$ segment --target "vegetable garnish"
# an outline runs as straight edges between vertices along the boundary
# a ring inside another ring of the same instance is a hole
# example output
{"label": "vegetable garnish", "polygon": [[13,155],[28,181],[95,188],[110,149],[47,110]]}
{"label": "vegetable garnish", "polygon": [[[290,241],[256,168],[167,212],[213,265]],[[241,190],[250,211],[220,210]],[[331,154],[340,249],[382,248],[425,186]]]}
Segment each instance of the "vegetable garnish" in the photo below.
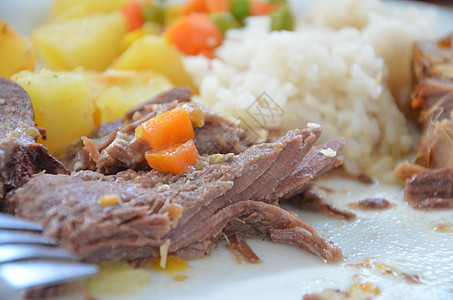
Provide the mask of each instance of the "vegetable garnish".
{"label": "vegetable garnish", "polygon": [[161,150],[148,150],[145,154],[145,158],[151,168],[173,173],[174,174],[179,174],[183,173],[191,166],[195,165],[199,156],[197,149],[192,139],[182,144],[176,144],[165,149]]}
{"label": "vegetable garnish", "polygon": [[136,128],[135,137],[140,139],[144,139],[151,149],[145,152],[145,158],[151,168],[173,173],[180,174],[186,171],[188,167],[196,164],[199,154],[197,149],[193,141],[194,135],[193,126],[201,125],[204,118],[203,113],[196,109],[189,111],[182,107],[178,107],[154,117]]}
{"label": "vegetable garnish", "polygon": [[295,27],[295,21],[294,16],[289,6],[287,5],[283,5],[271,14],[271,30],[274,31],[285,30],[289,31],[293,31]]}
{"label": "vegetable garnish", "polygon": [[179,143],[183,143],[194,138],[194,132],[189,113],[185,108],[178,107],[163,113],[141,124],[142,132],[142,137],[153,150],[160,150]]}
{"label": "vegetable garnish", "polygon": [[139,1],[137,0],[133,0],[126,3],[123,8],[123,13],[126,19],[128,30],[131,31],[142,27],[144,23],[144,20],[141,11],[141,6]]}
{"label": "vegetable garnish", "polygon": [[166,33],[171,43],[175,45],[180,51],[188,55],[196,55],[201,54],[208,57],[212,57],[213,50],[221,44],[222,40],[222,33],[212,20],[207,15],[199,14],[191,14],[182,17],[173,23],[166,29]]}
{"label": "vegetable garnish", "polygon": [[[213,50],[221,45],[225,32],[230,29],[244,26],[246,17],[253,16],[268,15],[276,13],[272,18],[272,30],[291,30],[294,26],[294,18],[286,4],[287,0],[188,0],[180,4],[170,4],[162,0],[130,0],[123,9],[129,31],[135,31],[140,28],[152,25],[151,28],[158,28],[157,34],[164,32],[167,39],[172,44],[181,52],[187,55],[203,55],[209,58],[214,57]],[[140,30],[132,36],[127,38],[131,39],[140,35]]]}
{"label": "vegetable garnish", "polygon": [[266,15],[271,13],[278,8],[281,4],[279,3],[275,3],[263,1],[255,0],[251,0],[250,15],[255,16],[262,15]]}

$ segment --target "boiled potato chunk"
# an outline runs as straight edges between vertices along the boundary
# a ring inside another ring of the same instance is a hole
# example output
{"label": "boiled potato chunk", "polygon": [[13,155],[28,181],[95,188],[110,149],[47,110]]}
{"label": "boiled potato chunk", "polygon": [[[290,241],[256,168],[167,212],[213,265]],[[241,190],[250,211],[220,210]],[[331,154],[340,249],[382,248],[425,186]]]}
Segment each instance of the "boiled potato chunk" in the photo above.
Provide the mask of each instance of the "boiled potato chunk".
{"label": "boiled potato chunk", "polygon": [[90,14],[102,12],[112,12],[120,9],[130,0],[55,0],[51,6],[50,12],[52,20],[61,20],[65,19],[78,18],[86,16]]}
{"label": "boiled potato chunk", "polygon": [[31,47],[31,43],[12,29],[7,23],[0,21],[0,76],[9,77],[15,73],[24,70],[33,70],[36,58],[35,54]]}
{"label": "boiled potato chunk", "polygon": [[29,71],[22,71],[12,76],[12,79],[22,86],[28,93],[32,101],[34,109],[36,123],[47,130],[47,139],[42,141],[51,153],[79,138],[83,135],[87,135],[93,130],[95,126],[93,118],[94,108],[92,101],[88,96],[89,87],[87,79],[82,74],[63,72],[55,72],[43,69],[38,73],[33,73]]}
{"label": "boiled potato chunk", "polygon": [[162,92],[171,88],[171,83],[164,77],[152,71],[146,71],[142,72],[130,71],[108,70],[99,77],[91,82],[98,85],[95,89],[99,91],[99,85],[104,85],[98,95],[94,96],[94,100],[98,118],[97,122],[108,122],[123,117],[125,112],[137,105]]}
{"label": "boiled potato chunk", "polygon": [[32,34],[32,39],[33,45],[36,49],[39,56],[47,66],[55,70],[71,70],[77,67],[83,67],[90,70],[103,70],[116,58],[119,53],[121,40],[126,31],[126,26],[124,18],[120,11],[106,14],[95,14],[82,18],[50,23],[36,29]]}
{"label": "boiled potato chunk", "polygon": [[119,56],[113,64],[111,68],[122,70],[146,70],[151,69],[166,76],[172,83],[178,86],[191,86],[195,88],[191,78],[185,70],[182,60],[182,56],[172,45],[168,43],[163,36],[147,35],[136,41],[124,52]]}

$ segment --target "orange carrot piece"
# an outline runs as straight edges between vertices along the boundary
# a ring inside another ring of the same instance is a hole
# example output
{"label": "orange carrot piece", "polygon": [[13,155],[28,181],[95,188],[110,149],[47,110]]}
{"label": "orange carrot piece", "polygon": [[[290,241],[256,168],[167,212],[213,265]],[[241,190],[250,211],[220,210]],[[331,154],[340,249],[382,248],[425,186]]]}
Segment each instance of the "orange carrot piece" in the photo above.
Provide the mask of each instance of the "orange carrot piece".
{"label": "orange carrot piece", "polygon": [[173,44],[182,52],[188,55],[196,55],[201,54],[211,58],[213,50],[221,44],[222,40],[222,34],[221,32],[214,23],[207,15],[197,14],[190,14],[179,19],[166,28],[166,32],[169,40]]}
{"label": "orange carrot piece", "polygon": [[280,4],[276,3],[277,4],[267,2],[263,2],[259,0],[252,0],[251,2],[250,15],[254,16],[271,14],[270,13],[272,12],[280,6]]}
{"label": "orange carrot piece", "polygon": [[125,17],[127,25],[128,31],[131,31],[136,29],[141,28],[144,23],[144,21],[143,17],[141,13],[140,2],[137,0],[131,0],[124,5],[122,10],[123,14]]}
{"label": "orange carrot piece", "polygon": [[205,0],[188,0],[190,1],[186,1],[181,7],[181,9],[180,11],[182,15],[187,15],[191,13],[197,12],[198,13],[207,13],[207,9]]}
{"label": "orange carrot piece", "polygon": [[183,143],[194,138],[194,132],[191,121],[189,112],[183,108],[178,107],[163,113],[141,124],[142,137],[152,149],[157,150],[163,149],[178,143]]}
{"label": "orange carrot piece", "polygon": [[228,12],[230,9],[230,0],[205,0],[205,3],[206,9],[208,13],[223,12]]}
{"label": "orange carrot piece", "polygon": [[145,158],[151,168],[173,173],[174,174],[180,174],[184,172],[191,166],[195,165],[199,156],[197,149],[192,139],[182,144],[176,144],[165,149],[161,150],[148,150],[145,154]]}

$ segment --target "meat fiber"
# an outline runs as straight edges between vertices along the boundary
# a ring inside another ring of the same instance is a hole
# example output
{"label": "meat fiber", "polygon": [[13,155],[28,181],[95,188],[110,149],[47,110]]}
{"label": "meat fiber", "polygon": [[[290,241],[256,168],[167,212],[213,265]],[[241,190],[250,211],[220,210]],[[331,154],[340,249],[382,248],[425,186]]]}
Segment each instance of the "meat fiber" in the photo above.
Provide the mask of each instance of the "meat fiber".
{"label": "meat fiber", "polygon": [[[302,190],[308,180],[341,163],[340,152],[344,144],[343,140],[331,141],[324,145],[313,147],[321,132],[320,127],[301,130],[291,130],[277,142],[254,145],[238,154],[212,155],[203,158],[198,169],[182,175],[173,175],[153,170],[147,172],[130,170],[113,175],[105,175],[90,171],[77,172],[72,175],[37,174],[25,185],[8,198],[7,208],[11,212],[44,225],[46,235],[60,239],[62,247],[75,252],[86,261],[123,260],[133,261],[159,256],[161,250],[176,253],[187,259],[198,258],[209,254],[220,238],[237,234],[247,236],[266,235],[273,241],[294,245],[308,250],[329,262],[341,259],[341,251],[316,233],[315,229],[298,218],[297,214],[284,210],[276,205],[278,199]],[[103,207],[99,202],[100,197],[114,194],[119,200],[117,204]],[[336,148],[328,153],[336,153],[326,156],[324,150],[332,147]],[[262,194],[263,189],[273,195],[269,198]],[[290,178],[295,174],[300,178],[295,181]]]}
{"label": "meat fiber", "polygon": [[432,170],[418,174],[411,179],[407,181],[405,189],[405,198],[412,207],[421,209],[432,208],[453,208],[453,170],[449,169],[443,169],[441,170]]}

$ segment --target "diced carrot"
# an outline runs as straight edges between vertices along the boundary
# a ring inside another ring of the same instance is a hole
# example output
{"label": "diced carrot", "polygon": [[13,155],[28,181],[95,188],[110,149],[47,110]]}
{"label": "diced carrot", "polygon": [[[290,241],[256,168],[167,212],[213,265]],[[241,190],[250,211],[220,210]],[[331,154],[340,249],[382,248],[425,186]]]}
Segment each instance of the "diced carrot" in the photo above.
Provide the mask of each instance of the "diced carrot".
{"label": "diced carrot", "polygon": [[281,5],[278,3],[273,3],[265,2],[258,0],[252,0],[251,2],[250,15],[255,16],[261,15],[265,15],[269,14]]}
{"label": "diced carrot", "polygon": [[188,14],[196,12],[197,13],[207,13],[207,9],[205,0],[188,0],[188,1],[184,3],[181,7],[181,14],[184,15],[188,15]]}
{"label": "diced carrot", "polygon": [[144,20],[142,15],[141,12],[140,2],[137,0],[131,0],[124,5],[122,10],[123,14],[125,17],[127,25],[128,30],[131,31],[140,28],[144,24]]}
{"label": "diced carrot", "polygon": [[141,124],[142,137],[152,149],[156,150],[163,149],[178,143],[183,143],[194,138],[194,132],[188,111],[180,107],[178,107],[163,113]]}
{"label": "diced carrot", "polygon": [[221,44],[222,40],[222,34],[221,32],[214,23],[207,15],[197,14],[192,14],[187,16],[182,17],[167,27],[166,31],[169,41],[173,44],[182,52],[188,55],[196,55],[201,54],[212,58],[212,53],[215,48]]}
{"label": "diced carrot", "polygon": [[205,4],[207,12],[209,13],[222,12],[226,12],[230,10],[230,0],[205,0]]}
{"label": "diced carrot", "polygon": [[145,154],[145,158],[151,168],[173,173],[174,174],[180,174],[187,170],[188,167],[195,165],[199,156],[197,149],[192,139],[182,144],[176,144],[165,149],[161,150],[148,150]]}

